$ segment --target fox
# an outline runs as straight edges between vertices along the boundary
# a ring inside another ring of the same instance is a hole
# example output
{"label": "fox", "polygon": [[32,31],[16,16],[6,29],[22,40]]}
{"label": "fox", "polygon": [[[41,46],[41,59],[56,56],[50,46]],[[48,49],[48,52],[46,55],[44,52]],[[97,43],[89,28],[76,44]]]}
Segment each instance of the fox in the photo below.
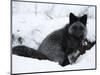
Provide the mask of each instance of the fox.
{"label": "fox", "polygon": [[[12,48],[12,53],[17,55],[22,56],[34,58],[41,60],[48,60],[52,61],[57,62],[60,64],[58,65],[65,66],[76,62],[77,58],[82,54],[84,54],[86,49],[84,51],[84,47],[82,52],[81,48],[83,47],[82,44],[85,38],[86,38],[87,28],[86,26],[87,22],[87,14],[85,14],[82,16],[77,16],[72,13],[70,13],[69,16],[69,23],[64,26],[63,28],[56,30],[47,36],[42,42],[37,50],[28,47],[23,45],[19,46],[16,46]],[[94,46],[94,43],[93,44]]]}

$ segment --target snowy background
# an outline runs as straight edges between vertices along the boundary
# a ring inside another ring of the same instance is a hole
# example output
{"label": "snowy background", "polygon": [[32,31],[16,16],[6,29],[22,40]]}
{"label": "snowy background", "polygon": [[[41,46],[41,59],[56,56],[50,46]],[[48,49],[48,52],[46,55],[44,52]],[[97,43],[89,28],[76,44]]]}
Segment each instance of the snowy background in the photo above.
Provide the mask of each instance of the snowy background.
{"label": "snowy background", "polygon": [[[88,14],[87,27],[87,36],[86,36],[90,41],[94,41],[95,39],[95,7],[93,6],[87,6],[71,5],[53,4],[38,3],[24,2],[19,2],[13,1],[12,6],[12,37],[13,35],[12,42],[12,47],[19,45],[25,45],[32,48],[37,49],[45,37],[52,32],[65,26],[69,21],[69,16],[70,12],[74,13],[76,16],[80,16],[84,14]],[[70,70],[88,69],[92,69],[95,68],[95,46],[88,51],[84,55],[80,56],[76,63],[72,65],[67,65],[69,66],[62,67],[57,63],[46,60],[40,60],[24,57],[13,55],[12,56],[12,72],[15,73],[19,73],[36,72],[53,71]]]}

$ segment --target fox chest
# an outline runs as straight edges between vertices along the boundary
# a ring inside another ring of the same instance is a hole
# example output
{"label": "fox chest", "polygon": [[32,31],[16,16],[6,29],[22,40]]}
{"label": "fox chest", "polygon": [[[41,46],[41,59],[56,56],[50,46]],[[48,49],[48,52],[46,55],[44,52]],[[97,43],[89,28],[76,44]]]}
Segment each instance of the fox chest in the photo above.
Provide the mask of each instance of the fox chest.
{"label": "fox chest", "polygon": [[64,41],[63,42],[62,46],[64,51],[68,53],[69,54],[74,51],[78,50],[80,47],[80,41],[72,38],[73,39],[67,39]]}
{"label": "fox chest", "polygon": [[80,42],[77,40],[76,40],[70,39],[72,40],[67,40],[66,43],[66,47],[69,48],[74,49],[78,49],[79,45],[80,47]]}

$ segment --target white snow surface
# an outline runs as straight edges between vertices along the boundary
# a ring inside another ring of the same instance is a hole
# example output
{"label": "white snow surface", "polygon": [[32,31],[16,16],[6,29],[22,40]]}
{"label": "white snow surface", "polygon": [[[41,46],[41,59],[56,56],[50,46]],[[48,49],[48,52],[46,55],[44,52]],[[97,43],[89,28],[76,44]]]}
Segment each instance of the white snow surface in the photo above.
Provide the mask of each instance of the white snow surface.
{"label": "white snow surface", "polygon": [[[38,49],[39,45],[40,45],[44,38],[52,32],[63,27],[69,22],[69,18],[68,17],[70,12],[72,12],[76,15],[79,15],[88,14],[87,27],[87,36],[86,36],[90,41],[94,41],[95,39],[95,7],[91,6],[85,6],[69,5],[51,4],[36,3],[20,2],[14,2],[13,0],[13,4],[12,27],[12,35],[13,33],[15,37],[13,42],[12,45],[13,46],[21,45],[18,41],[18,37],[22,37],[23,38],[23,42],[22,45],[26,45],[27,46],[36,49]],[[65,67],[61,67],[58,63],[49,61],[47,60],[41,60],[24,57],[13,55],[12,56],[12,72],[15,73],[19,73],[36,72],[53,71],[70,70],[88,69],[92,69],[95,68],[95,46],[88,51],[87,50],[86,54],[80,56],[75,64],[66,66]],[[50,16],[47,16],[48,15]]]}
{"label": "white snow surface", "polygon": [[77,62],[71,65],[68,65],[64,67],[61,67],[57,62],[53,62],[46,60],[41,60],[29,58],[19,56],[13,55],[12,71],[14,73],[22,73],[37,72],[42,72],[51,71],[55,71],[70,70],[75,70],[90,69],[94,69],[95,67],[95,46],[89,51],[87,51],[87,53],[83,55],[78,58]]}

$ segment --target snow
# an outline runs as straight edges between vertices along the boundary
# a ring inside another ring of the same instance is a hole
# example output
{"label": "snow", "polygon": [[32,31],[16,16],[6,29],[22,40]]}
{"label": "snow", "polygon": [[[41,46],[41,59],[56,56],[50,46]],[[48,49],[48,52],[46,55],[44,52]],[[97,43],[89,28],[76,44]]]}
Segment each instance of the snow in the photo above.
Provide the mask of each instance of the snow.
{"label": "snow", "polygon": [[61,66],[57,64],[59,63],[49,61],[47,60],[41,60],[29,58],[17,56],[15,55],[13,55],[13,59],[11,60],[13,60],[13,64],[12,67],[13,65],[12,69],[13,68],[12,72],[15,73],[25,73],[29,72],[27,73],[32,72],[40,72],[53,71],[57,71],[68,70],[72,70],[87,69],[94,69],[95,67],[95,45],[90,51],[86,51],[88,52],[84,55],[80,56],[80,57],[75,64],[66,66],[65,67],[61,67]]}
{"label": "snow", "polygon": [[[70,12],[72,12],[76,15],[79,15],[88,14],[87,29],[87,36],[86,36],[90,41],[94,41],[95,39],[95,7],[91,6],[83,6],[69,5],[51,4],[36,3],[20,2],[14,2],[13,0],[13,4],[12,27],[12,34],[14,34],[14,39],[12,45],[13,46],[21,45],[18,41],[17,39],[20,37],[24,38],[23,39],[22,45],[25,45],[32,48],[37,49],[38,49],[39,45],[40,45],[44,38],[52,32],[63,27],[69,22],[69,18],[68,17]],[[95,46],[88,51],[87,50],[86,54],[80,56],[76,63],[72,65],[67,65],[69,66],[62,67],[55,62],[53,62],[46,60],[41,60],[24,57],[13,55],[11,56],[13,57],[12,64],[12,72],[15,73],[19,73],[36,72],[53,71],[70,70],[88,69],[94,69],[95,67]]]}

